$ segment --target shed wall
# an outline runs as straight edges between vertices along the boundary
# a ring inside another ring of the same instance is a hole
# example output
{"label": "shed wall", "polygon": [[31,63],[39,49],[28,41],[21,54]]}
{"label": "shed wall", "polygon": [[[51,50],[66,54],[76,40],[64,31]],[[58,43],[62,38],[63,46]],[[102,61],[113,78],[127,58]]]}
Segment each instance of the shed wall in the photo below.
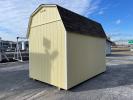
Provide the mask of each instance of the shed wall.
{"label": "shed wall", "polygon": [[32,27],[34,27],[45,24],[55,21],[61,20],[61,18],[58,11],[56,6],[51,7],[53,6],[49,7],[46,6],[42,8],[32,17],[31,26]]}
{"label": "shed wall", "polygon": [[[54,22],[52,17],[55,16],[58,18],[59,15],[57,10],[55,6],[55,8],[48,7],[46,11],[48,16],[49,16],[49,23],[40,23],[42,22],[46,22],[43,17],[37,17],[32,19],[32,25],[30,30],[29,43],[29,53],[30,61],[29,65],[30,73],[29,73],[31,78],[39,80],[64,89],[66,88],[66,71],[65,60],[66,62],[65,53],[65,33],[66,33],[62,22],[63,21],[59,20],[57,22],[56,17]],[[34,16],[38,16],[39,12]],[[43,16],[46,17],[47,19],[47,16]],[[52,20],[50,20],[51,18]]]}
{"label": "shed wall", "polygon": [[105,59],[105,46],[106,40],[101,38],[91,37],[74,33],[68,33],[67,36],[67,63],[68,67],[67,67],[68,87],[66,88],[70,88],[92,77],[100,73],[105,71],[106,70]]}

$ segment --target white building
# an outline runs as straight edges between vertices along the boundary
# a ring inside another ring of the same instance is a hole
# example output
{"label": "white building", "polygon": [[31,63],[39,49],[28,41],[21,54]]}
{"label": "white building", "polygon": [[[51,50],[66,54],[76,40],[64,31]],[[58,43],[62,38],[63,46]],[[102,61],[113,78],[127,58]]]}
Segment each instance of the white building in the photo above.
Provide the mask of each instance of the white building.
{"label": "white building", "polygon": [[2,57],[1,48],[1,36],[0,38],[0,61],[2,61]]}
{"label": "white building", "polygon": [[111,53],[111,48],[112,42],[111,41],[107,39],[106,42],[106,55],[110,55]]}
{"label": "white building", "polygon": [[129,46],[128,41],[129,40],[118,40],[114,42],[116,43],[115,44],[118,46],[125,46],[123,47],[128,46]]}

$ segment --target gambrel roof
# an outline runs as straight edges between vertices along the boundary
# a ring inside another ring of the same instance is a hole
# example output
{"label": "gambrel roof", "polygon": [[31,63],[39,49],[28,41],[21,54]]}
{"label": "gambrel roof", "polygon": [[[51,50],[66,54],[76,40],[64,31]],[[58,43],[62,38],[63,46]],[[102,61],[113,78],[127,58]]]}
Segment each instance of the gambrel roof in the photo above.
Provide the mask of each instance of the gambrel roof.
{"label": "gambrel roof", "polygon": [[37,11],[43,7],[48,6],[55,6],[57,7],[62,20],[64,25],[66,29],[66,31],[68,31],[74,33],[85,35],[96,37],[105,38],[107,38],[105,33],[103,29],[101,24],[88,18],[87,18],[76,13],[62,7],[58,5],[54,4],[43,4],[41,5],[40,5],[38,9],[33,12],[32,17],[36,12],[37,14]]}

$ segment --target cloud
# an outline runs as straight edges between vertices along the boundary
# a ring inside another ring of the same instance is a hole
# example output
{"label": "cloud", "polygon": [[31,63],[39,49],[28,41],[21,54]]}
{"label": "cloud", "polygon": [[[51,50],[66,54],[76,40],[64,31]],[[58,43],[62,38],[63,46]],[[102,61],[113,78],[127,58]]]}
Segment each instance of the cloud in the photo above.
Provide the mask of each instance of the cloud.
{"label": "cloud", "polygon": [[120,24],[121,22],[121,20],[119,18],[117,21],[116,19],[116,24]]}
{"label": "cloud", "polygon": [[108,36],[112,38],[110,39],[114,41],[121,40],[128,40],[133,39],[132,36],[133,38],[133,34],[131,33],[121,31],[121,29],[115,29],[117,30],[113,30],[107,34],[109,35]]}
{"label": "cloud", "polygon": [[103,11],[99,11],[98,14],[101,15],[105,12]]}
{"label": "cloud", "polygon": [[105,10],[107,10],[108,9],[110,5],[105,6],[107,7],[100,8],[98,14],[100,15],[104,14]]}
{"label": "cloud", "polygon": [[101,2],[101,0],[95,0],[95,2],[91,0],[91,1],[88,7],[86,7],[86,11],[88,11],[83,15],[88,16],[92,14],[98,9],[99,9],[99,6]]}
{"label": "cloud", "polygon": [[125,34],[123,33],[121,33],[121,35],[114,37],[113,37],[110,39],[114,41],[123,40],[132,40],[133,38],[132,39],[133,35],[127,36],[125,38]]}
{"label": "cloud", "polygon": [[92,0],[0,0],[0,33],[0,38],[1,36],[5,39],[14,40],[18,35],[21,36],[25,36],[28,24],[29,17],[32,12],[41,4],[47,3],[58,4],[66,8],[83,15],[89,15],[95,12],[96,8],[97,9],[100,2],[100,0],[95,0],[95,2]]}
{"label": "cloud", "polygon": [[113,5],[109,4],[105,4],[107,5],[103,7],[99,7],[99,8],[97,12],[98,15],[103,15],[106,11],[107,10]]}

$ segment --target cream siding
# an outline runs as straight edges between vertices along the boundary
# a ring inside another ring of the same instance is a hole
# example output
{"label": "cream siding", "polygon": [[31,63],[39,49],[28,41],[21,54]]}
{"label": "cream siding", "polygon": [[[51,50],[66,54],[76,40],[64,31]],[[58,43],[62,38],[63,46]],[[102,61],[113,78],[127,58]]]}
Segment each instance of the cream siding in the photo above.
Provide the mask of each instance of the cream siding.
{"label": "cream siding", "polygon": [[61,18],[59,14],[56,6],[50,7],[44,6],[46,7],[41,8],[32,18],[32,20],[31,27],[35,27],[41,25],[50,23],[56,21],[61,20]]}
{"label": "cream siding", "polygon": [[[31,78],[39,80],[53,85],[62,88],[66,89],[66,69],[65,60],[66,62],[65,53],[65,34],[66,34],[62,21],[60,20],[58,11],[56,7],[46,7],[42,8],[37,14],[36,13],[32,20],[32,24],[30,30],[29,42],[30,62],[29,66],[30,73],[29,73]],[[41,12],[43,8],[46,11],[42,12],[47,14],[41,15],[40,11]],[[47,19],[49,20],[46,20]]]}
{"label": "cream siding", "polygon": [[105,61],[105,47],[106,39],[99,38],[88,36],[78,34],[74,33],[67,33],[67,59],[68,63],[67,70],[68,84],[67,82],[68,88],[70,88],[92,77],[100,73],[105,71],[106,70]]}
{"label": "cream siding", "polygon": [[98,38],[89,36],[81,35],[76,33],[72,33],[66,32],[62,21],[57,8],[56,6],[45,6],[38,8],[31,18],[31,20],[29,24],[29,28],[27,36],[29,36],[29,58],[30,56],[29,63],[29,74],[31,78],[42,81],[66,90],[90,78],[106,70],[105,63],[105,47],[106,39],[102,38]]}

